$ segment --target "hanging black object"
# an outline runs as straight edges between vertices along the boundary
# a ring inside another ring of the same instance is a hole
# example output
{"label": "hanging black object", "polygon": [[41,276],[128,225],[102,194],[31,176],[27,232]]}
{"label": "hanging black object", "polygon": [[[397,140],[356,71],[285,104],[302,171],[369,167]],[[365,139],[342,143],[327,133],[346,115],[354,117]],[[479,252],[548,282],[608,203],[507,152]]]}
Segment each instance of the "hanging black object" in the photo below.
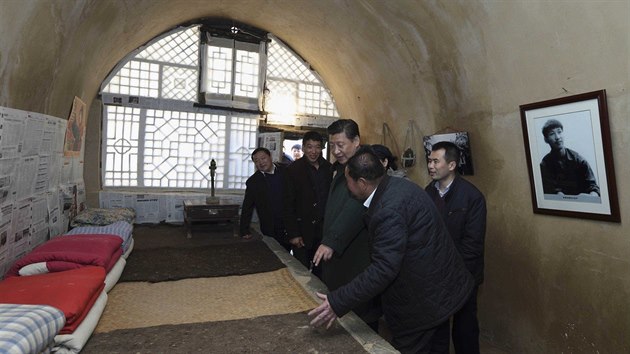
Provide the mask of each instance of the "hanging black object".
{"label": "hanging black object", "polygon": [[405,146],[406,148],[403,153],[401,157],[401,164],[403,168],[409,168],[414,166],[416,161],[416,151],[415,153],[416,140],[417,138],[415,132],[415,127],[412,120],[409,120],[408,128],[405,139]]}
{"label": "hanging black object", "polygon": [[415,153],[411,148],[407,148],[402,155],[401,162],[401,163],[404,168],[408,168],[414,166],[416,158],[416,154]]}

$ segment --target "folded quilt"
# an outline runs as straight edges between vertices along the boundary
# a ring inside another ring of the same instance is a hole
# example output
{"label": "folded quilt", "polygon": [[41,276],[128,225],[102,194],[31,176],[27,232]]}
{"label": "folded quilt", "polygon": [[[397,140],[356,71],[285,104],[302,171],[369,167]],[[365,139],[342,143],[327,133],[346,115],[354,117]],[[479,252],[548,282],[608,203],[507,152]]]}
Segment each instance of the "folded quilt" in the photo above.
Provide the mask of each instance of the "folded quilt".
{"label": "folded quilt", "polygon": [[120,237],[123,241],[122,246],[124,254],[126,252],[131,242],[132,233],[133,229],[133,225],[126,221],[118,221],[111,224],[103,226],[81,226],[74,228],[62,236],[72,235],[91,234],[98,234],[115,235]]}
{"label": "folded quilt", "polygon": [[[46,272],[55,272],[78,268],[90,265],[103,267],[107,273],[114,265],[122,253],[121,245],[122,241],[120,237],[113,235],[70,235],[72,236],[58,237],[50,240],[34,249],[21,258],[16,261],[6,274],[6,278],[21,275],[45,273]],[[45,267],[40,265],[45,262]]]}
{"label": "folded quilt", "polygon": [[64,326],[65,322],[65,318],[62,311],[53,307],[44,305],[0,304],[0,353],[40,353],[50,349],[54,343],[54,338]]}
{"label": "folded quilt", "polygon": [[0,282],[0,303],[25,304],[33,305],[37,304],[55,307],[63,312],[66,320],[66,324],[59,333],[64,334],[72,333],[81,323],[104,288],[105,270],[101,267],[87,266],[81,268],[60,272],[36,275],[25,277],[9,277]]}

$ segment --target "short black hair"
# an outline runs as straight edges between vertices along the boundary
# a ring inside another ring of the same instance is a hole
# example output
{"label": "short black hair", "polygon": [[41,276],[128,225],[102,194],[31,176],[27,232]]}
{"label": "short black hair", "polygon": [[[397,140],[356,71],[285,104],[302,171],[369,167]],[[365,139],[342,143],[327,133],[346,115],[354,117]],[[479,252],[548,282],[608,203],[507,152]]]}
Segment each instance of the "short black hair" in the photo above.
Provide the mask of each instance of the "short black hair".
{"label": "short black hair", "polygon": [[543,136],[546,138],[548,133],[552,130],[558,128],[562,129],[563,131],[563,126],[558,120],[554,119],[548,119],[543,126],[542,131]]}
{"label": "short black hair", "polygon": [[372,182],[382,177],[385,173],[384,167],[372,148],[368,144],[360,147],[354,155],[348,160],[347,167],[349,176],[353,179],[357,180],[362,177],[368,181]]}
{"label": "short black hair", "polygon": [[351,119],[339,119],[328,126],[327,131],[329,135],[339,134],[344,131],[346,138],[352,140],[357,137],[360,137],[359,128],[356,122]]}
{"label": "short black hair", "polygon": [[307,140],[308,140],[320,142],[322,148],[324,148],[324,139],[322,135],[318,132],[316,131],[309,131],[304,134],[302,141],[302,143],[304,146]]}
{"label": "short black hair", "polygon": [[451,142],[447,141],[441,141],[432,145],[431,150],[436,151],[441,149],[445,149],[445,159],[447,163],[454,162],[456,163],[456,167],[458,167],[461,153],[457,145]]}
{"label": "short black hair", "polygon": [[255,154],[262,151],[263,152],[267,154],[267,155],[271,157],[271,153],[267,148],[263,147],[258,147],[252,152],[251,157],[253,159]]}

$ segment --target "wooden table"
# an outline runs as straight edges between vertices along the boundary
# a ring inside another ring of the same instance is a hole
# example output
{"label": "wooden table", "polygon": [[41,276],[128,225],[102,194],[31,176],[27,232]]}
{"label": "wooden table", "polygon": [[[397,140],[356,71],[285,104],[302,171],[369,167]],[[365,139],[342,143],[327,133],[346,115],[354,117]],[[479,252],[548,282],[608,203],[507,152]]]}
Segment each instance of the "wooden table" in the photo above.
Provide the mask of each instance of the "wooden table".
{"label": "wooden table", "polygon": [[192,239],[192,233],[191,229],[193,223],[216,222],[223,222],[230,221],[233,225],[233,233],[235,237],[238,237],[239,231],[239,204],[230,204],[222,202],[218,204],[209,204],[203,201],[185,200],[184,203],[184,220],[187,231],[187,237]]}

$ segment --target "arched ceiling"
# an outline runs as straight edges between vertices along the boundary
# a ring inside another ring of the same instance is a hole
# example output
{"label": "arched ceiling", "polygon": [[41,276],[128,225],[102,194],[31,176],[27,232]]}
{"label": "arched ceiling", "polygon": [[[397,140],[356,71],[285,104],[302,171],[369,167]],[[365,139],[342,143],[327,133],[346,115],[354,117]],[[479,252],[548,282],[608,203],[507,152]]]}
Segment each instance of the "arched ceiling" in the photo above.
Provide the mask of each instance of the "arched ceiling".
{"label": "arched ceiling", "polygon": [[[64,117],[68,113],[73,96],[79,96],[89,105],[96,94],[101,82],[115,65],[128,53],[161,33],[181,24],[200,18],[226,18],[252,25],[273,33],[293,47],[318,71],[333,93],[342,116],[355,119],[360,122],[374,122],[363,135],[373,136],[380,133],[381,122],[406,122],[412,119],[431,130],[449,103],[456,102],[454,95],[461,96],[457,81],[462,69],[457,50],[459,39],[454,36],[453,25],[469,24],[468,15],[471,10],[453,2],[381,1],[356,0],[348,1],[312,1],[308,0],[280,1],[134,0],[40,1],[7,1],[1,4],[0,27],[2,31],[0,66],[0,104]],[[404,128],[396,135],[404,137]]]}

